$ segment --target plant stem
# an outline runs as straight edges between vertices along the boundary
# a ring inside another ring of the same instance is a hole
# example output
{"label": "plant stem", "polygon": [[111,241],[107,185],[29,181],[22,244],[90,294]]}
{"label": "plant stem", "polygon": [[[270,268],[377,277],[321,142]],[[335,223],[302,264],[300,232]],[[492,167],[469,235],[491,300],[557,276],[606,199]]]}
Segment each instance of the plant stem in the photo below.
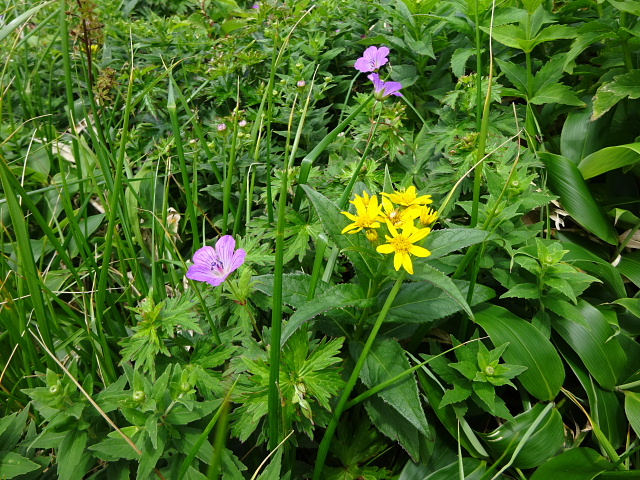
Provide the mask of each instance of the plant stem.
{"label": "plant stem", "polygon": [[371,331],[357,362],[337,405],[324,435],[318,450],[318,454],[313,473],[313,480],[320,480],[325,461],[328,453],[332,438],[337,427],[340,417],[348,402],[349,397],[357,382],[360,372],[376,338],[377,334],[393,303],[407,274],[403,271],[399,275],[386,300]]}

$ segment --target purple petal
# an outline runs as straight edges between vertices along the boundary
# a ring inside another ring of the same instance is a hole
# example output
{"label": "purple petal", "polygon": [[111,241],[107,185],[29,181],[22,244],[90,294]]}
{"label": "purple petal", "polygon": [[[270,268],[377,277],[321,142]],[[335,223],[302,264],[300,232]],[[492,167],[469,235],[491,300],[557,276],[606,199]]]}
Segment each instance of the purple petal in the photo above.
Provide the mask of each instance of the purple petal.
{"label": "purple petal", "polygon": [[208,266],[196,264],[197,265],[191,265],[188,270],[186,275],[188,279],[199,281],[206,282],[214,286],[218,286],[226,279],[226,275],[224,276],[218,276],[213,274]]}
{"label": "purple petal", "polygon": [[246,251],[243,249],[238,249],[234,254],[232,259],[229,265],[227,272],[230,273],[234,271],[238,268],[244,263],[246,255]]}
{"label": "purple petal", "polygon": [[389,48],[385,47],[380,47],[377,51],[376,58],[381,62],[380,65],[381,66],[387,63],[389,59],[385,58],[389,55],[390,51]]}
{"label": "purple petal", "polygon": [[392,95],[398,96],[402,96],[402,94],[398,92],[402,88],[402,84],[399,82],[385,82],[384,85],[385,96]]}
{"label": "purple petal", "polygon": [[232,258],[236,243],[234,238],[229,235],[225,235],[219,239],[216,245],[216,252],[224,268],[231,263]]}
{"label": "purple petal", "polygon": [[209,246],[204,246],[195,252],[193,256],[193,260],[194,264],[200,264],[210,266],[212,262],[214,262],[218,257],[214,248]]}
{"label": "purple petal", "polygon": [[354,67],[356,69],[363,73],[370,72],[370,62],[366,59],[363,57],[361,57],[356,60]]}

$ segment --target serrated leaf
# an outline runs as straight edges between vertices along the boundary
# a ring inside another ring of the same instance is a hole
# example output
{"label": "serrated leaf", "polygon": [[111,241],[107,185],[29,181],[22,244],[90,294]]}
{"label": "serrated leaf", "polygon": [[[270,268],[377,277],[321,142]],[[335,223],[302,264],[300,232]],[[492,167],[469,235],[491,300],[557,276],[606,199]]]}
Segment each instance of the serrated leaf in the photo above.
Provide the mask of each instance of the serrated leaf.
{"label": "serrated leaf", "polygon": [[474,48],[457,48],[453,54],[451,60],[451,68],[453,73],[457,78],[461,77],[465,74],[466,64],[469,58],[473,55],[475,55],[476,51]]}
{"label": "serrated leaf", "polygon": [[[403,284],[388,313],[385,322],[415,323],[429,323],[460,311],[463,309],[458,301],[453,300],[450,292],[446,292],[429,282],[420,281]],[[495,293],[487,287],[476,285],[472,305],[485,301],[493,297]],[[454,282],[464,298],[468,284],[454,281]],[[382,291],[378,299],[378,305],[380,309],[386,298],[387,289]]]}
{"label": "serrated leaf", "polygon": [[467,388],[459,384],[454,384],[453,389],[446,390],[438,407],[439,409],[443,408],[448,405],[453,403],[457,403],[465,400],[470,397],[473,392],[469,382],[469,387]]}
{"label": "serrated leaf", "polygon": [[[392,378],[402,373],[411,367],[403,349],[394,339],[378,337],[374,342],[360,373],[360,378],[367,387],[371,388]],[[425,437],[430,437],[430,429],[424,413],[419,395],[415,376],[412,374],[376,394],[398,412]],[[362,345],[353,343],[351,349],[353,358],[358,358],[362,350]]]}
{"label": "serrated leaf", "polygon": [[625,97],[624,95],[620,95],[604,90],[606,83],[599,87],[593,99],[593,113],[591,118],[594,120],[599,119]]}
{"label": "serrated leaf", "polygon": [[[492,237],[491,233],[480,229],[464,228],[451,228],[447,229],[437,230],[430,233],[426,238],[422,246],[431,252],[430,256],[425,258],[425,261],[442,257],[448,254],[462,249],[488,240]],[[417,272],[421,262],[419,258],[415,262]]]}
{"label": "serrated leaf", "polygon": [[341,234],[342,231],[350,222],[347,218],[334,203],[318,192],[306,185],[301,185],[316,210],[325,231],[334,242],[348,258],[360,274],[373,278],[373,272],[376,270],[379,263],[378,256],[373,250],[369,242],[363,234]]}
{"label": "serrated leaf", "polygon": [[62,480],[79,480],[83,478],[89,467],[88,461],[90,460],[90,455],[85,450],[87,439],[87,432],[74,429],[69,431],[61,443],[58,452],[58,478]]}
{"label": "serrated leaf", "polygon": [[120,436],[116,437],[108,438],[88,447],[89,450],[94,452],[94,456],[102,460],[109,461],[116,461],[120,459],[132,460],[136,460],[140,457],[131,446]]}
{"label": "serrated leaf", "polygon": [[556,103],[581,107],[585,107],[587,105],[578,98],[577,94],[571,90],[568,86],[560,83],[556,83],[552,84],[547,84],[536,92],[533,98],[530,99],[529,102],[537,105],[541,105],[551,103]]}
{"label": "serrated leaf", "polygon": [[302,325],[307,321],[320,314],[336,308],[340,309],[351,306],[360,307],[364,308],[375,304],[375,299],[366,298],[366,294],[359,285],[349,284],[340,284],[334,286],[307,302],[299,306],[295,313],[289,319],[282,331],[281,344],[284,345],[291,335]]}
{"label": "serrated leaf", "polygon": [[511,62],[507,62],[496,58],[495,60],[498,64],[502,73],[504,73],[509,80],[518,90],[524,94],[527,92],[527,71],[522,67]]}

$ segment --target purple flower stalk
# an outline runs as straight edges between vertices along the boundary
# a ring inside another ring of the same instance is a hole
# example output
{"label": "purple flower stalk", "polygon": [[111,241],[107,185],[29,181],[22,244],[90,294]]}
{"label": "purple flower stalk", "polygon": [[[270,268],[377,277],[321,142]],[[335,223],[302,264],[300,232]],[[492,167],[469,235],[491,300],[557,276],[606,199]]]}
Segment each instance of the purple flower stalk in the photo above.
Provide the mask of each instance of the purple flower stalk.
{"label": "purple flower stalk", "polygon": [[377,71],[377,70],[388,62],[388,58],[387,57],[390,51],[387,47],[382,47],[378,48],[374,46],[371,46],[364,51],[363,56],[356,60],[354,67],[361,72],[365,73]]}
{"label": "purple flower stalk", "polygon": [[246,250],[242,249],[235,250],[236,243],[234,238],[228,234],[219,239],[215,247],[205,246],[196,251],[193,257],[194,264],[189,267],[186,276],[192,280],[207,282],[213,286],[218,286],[234,271],[245,262]]}
{"label": "purple flower stalk", "polygon": [[378,74],[373,73],[367,76],[373,82],[374,88],[374,97],[378,100],[382,100],[386,98],[391,95],[402,96],[402,94],[398,91],[402,88],[402,84],[399,82],[392,82],[394,81],[385,82],[381,80]]}

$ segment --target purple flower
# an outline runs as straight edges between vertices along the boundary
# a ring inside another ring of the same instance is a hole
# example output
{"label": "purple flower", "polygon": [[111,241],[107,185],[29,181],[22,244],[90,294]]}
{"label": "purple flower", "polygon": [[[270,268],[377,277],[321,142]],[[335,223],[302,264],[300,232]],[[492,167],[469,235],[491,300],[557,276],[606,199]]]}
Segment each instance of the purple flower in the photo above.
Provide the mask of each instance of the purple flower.
{"label": "purple flower", "polygon": [[398,91],[402,88],[402,84],[399,82],[385,82],[381,80],[378,74],[373,73],[367,76],[373,82],[374,88],[374,97],[378,100],[382,100],[386,98],[391,95],[402,96],[402,94]]}
{"label": "purple flower", "polygon": [[378,48],[374,46],[371,46],[364,51],[363,56],[356,60],[354,67],[358,70],[364,73],[377,71],[377,70],[388,62],[387,54],[388,55],[390,51],[387,47],[382,47]]}
{"label": "purple flower", "polygon": [[246,251],[242,249],[234,251],[236,242],[233,237],[229,235],[225,235],[219,239],[215,247],[205,246],[196,251],[193,257],[194,264],[189,267],[186,276],[192,280],[207,282],[213,286],[218,286],[234,271],[245,262]]}

